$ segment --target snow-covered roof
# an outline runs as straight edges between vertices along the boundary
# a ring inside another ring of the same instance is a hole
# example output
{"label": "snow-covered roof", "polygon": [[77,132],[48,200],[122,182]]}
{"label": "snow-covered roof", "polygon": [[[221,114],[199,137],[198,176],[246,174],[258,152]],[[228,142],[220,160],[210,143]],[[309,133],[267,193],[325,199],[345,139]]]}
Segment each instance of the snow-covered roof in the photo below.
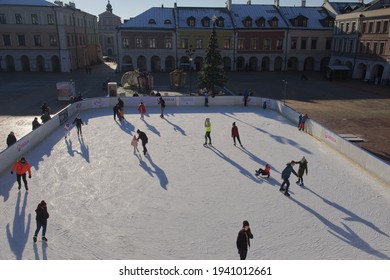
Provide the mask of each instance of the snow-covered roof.
{"label": "snow-covered roof", "polygon": [[[292,22],[296,17],[302,16],[307,18],[307,26],[300,28],[311,29],[322,29],[326,28],[321,21],[326,19],[330,17],[330,16],[326,9],[319,7],[279,7],[281,13],[285,18],[288,22],[291,27],[295,27]],[[328,27],[331,28],[333,27]]]}
{"label": "snow-covered roof", "polygon": [[172,29],[175,27],[174,8],[157,7],[153,7],[148,10],[129,20],[119,27],[121,29],[131,28],[142,29]]}
{"label": "snow-covered roof", "polygon": [[[214,26],[211,24],[208,26],[202,26],[202,19],[208,18],[211,20],[215,17],[223,19],[224,24],[223,29],[233,29],[233,24],[231,20],[230,14],[226,8],[217,8],[195,7],[177,7],[178,21],[178,26],[181,28],[195,28],[199,29],[204,28],[211,28]],[[195,26],[189,26],[187,20],[192,17],[195,19]]]}
{"label": "snow-covered roof", "polygon": [[34,6],[59,6],[56,4],[52,3],[48,1],[42,0],[0,0],[0,5],[15,5]]}
{"label": "snow-covered roof", "polygon": [[[254,21],[262,17],[266,20],[265,28],[271,28],[271,27],[268,21],[275,17],[278,19],[278,28],[286,28],[287,26],[284,20],[277,9],[274,5],[258,5],[250,4],[252,5],[244,4],[233,4],[231,10],[232,17],[235,24],[237,28],[246,28],[243,22],[245,18],[249,17],[253,19]],[[252,27],[257,28],[256,24],[253,24]]]}

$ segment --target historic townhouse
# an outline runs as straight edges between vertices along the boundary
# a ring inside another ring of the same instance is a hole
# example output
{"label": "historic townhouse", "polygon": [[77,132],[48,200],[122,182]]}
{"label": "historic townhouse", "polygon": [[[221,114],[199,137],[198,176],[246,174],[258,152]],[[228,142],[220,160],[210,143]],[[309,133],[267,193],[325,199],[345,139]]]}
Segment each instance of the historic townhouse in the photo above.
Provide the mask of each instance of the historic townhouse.
{"label": "historic townhouse", "polygon": [[104,56],[109,56],[117,60],[118,53],[117,55],[118,48],[117,41],[117,32],[116,28],[121,25],[121,18],[113,14],[112,6],[109,0],[106,6],[106,11],[100,14],[99,15],[98,27],[99,39],[100,45]]}
{"label": "historic townhouse", "polygon": [[338,65],[344,65],[349,71],[352,78],[359,79],[378,84],[389,84],[390,74],[390,0],[378,0],[372,2],[364,7],[347,14],[341,14],[336,17],[335,27],[333,36],[334,40],[331,64]]}
{"label": "historic townhouse", "polygon": [[89,64],[96,63],[101,55],[98,41],[96,17],[87,13],[78,10],[73,3],[67,4],[57,1],[54,3],[42,0],[20,0],[16,2],[12,0],[0,0],[0,62],[1,70],[8,71],[23,71],[27,72],[34,71],[65,72],[84,67]]}

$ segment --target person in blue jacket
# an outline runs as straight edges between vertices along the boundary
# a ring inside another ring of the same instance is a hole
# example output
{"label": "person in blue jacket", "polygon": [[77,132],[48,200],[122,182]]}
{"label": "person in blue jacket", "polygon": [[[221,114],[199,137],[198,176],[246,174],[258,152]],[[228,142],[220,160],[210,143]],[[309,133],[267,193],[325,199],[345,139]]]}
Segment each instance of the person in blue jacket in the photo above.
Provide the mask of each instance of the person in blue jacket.
{"label": "person in blue jacket", "polygon": [[[291,161],[289,164],[288,162],[285,168],[282,172],[281,178],[282,176],[283,182],[279,190],[283,192],[286,196],[290,196],[290,194],[288,192],[288,191],[290,184],[289,177],[290,179],[291,173],[298,177],[298,175],[293,168],[294,164],[295,166],[295,161]],[[286,185],[286,188],[283,187]]]}

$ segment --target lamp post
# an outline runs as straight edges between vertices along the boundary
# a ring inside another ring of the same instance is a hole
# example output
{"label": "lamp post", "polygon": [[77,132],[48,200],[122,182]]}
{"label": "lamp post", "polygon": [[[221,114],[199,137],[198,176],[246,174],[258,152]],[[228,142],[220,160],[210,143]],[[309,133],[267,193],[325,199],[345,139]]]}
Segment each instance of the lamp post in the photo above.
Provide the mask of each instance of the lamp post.
{"label": "lamp post", "polygon": [[196,50],[192,48],[192,45],[190,45],[190,48],[186,50],[186,53],[188,57],[190,65],[189,80],[189,94],[191,97],[192,85],[192,67],[193,55],[195,51]]}
{"label": "lamp post", "polygon": [[289,83],[285,80],[283,80],[284,86],[284,106],[286,102],[286,95],[287,91],[286,93],[287,86],[287,83]]}

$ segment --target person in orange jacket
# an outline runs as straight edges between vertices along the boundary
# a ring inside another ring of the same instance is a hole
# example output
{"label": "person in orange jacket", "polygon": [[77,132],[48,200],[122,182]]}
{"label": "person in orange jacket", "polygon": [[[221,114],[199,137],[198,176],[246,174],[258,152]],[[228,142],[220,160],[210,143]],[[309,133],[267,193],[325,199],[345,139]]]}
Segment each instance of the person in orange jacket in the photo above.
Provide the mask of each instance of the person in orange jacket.
{"label": "person in orange jacket", "polygon": [[139,119],[144,120],[144,115],[146,112],[146,108],[144,104],[142,103],[144,102],[141,102],[138,107],[138,112],[140,113],[141,117],[141,118]]}
{"label": "person in orange jacket", "polygon": [[11,172],[12,175],[15,169],[16,171],[18,186],[19,191],[21,188],[21,179],[23,179],[24,185],[27,192],[28,190],[28,186],[26,176],[27,171],[29,175],[29,178],[31,178],[31,168],[29,164],[25,159],[23,156],[22,158],[13,165]]}

